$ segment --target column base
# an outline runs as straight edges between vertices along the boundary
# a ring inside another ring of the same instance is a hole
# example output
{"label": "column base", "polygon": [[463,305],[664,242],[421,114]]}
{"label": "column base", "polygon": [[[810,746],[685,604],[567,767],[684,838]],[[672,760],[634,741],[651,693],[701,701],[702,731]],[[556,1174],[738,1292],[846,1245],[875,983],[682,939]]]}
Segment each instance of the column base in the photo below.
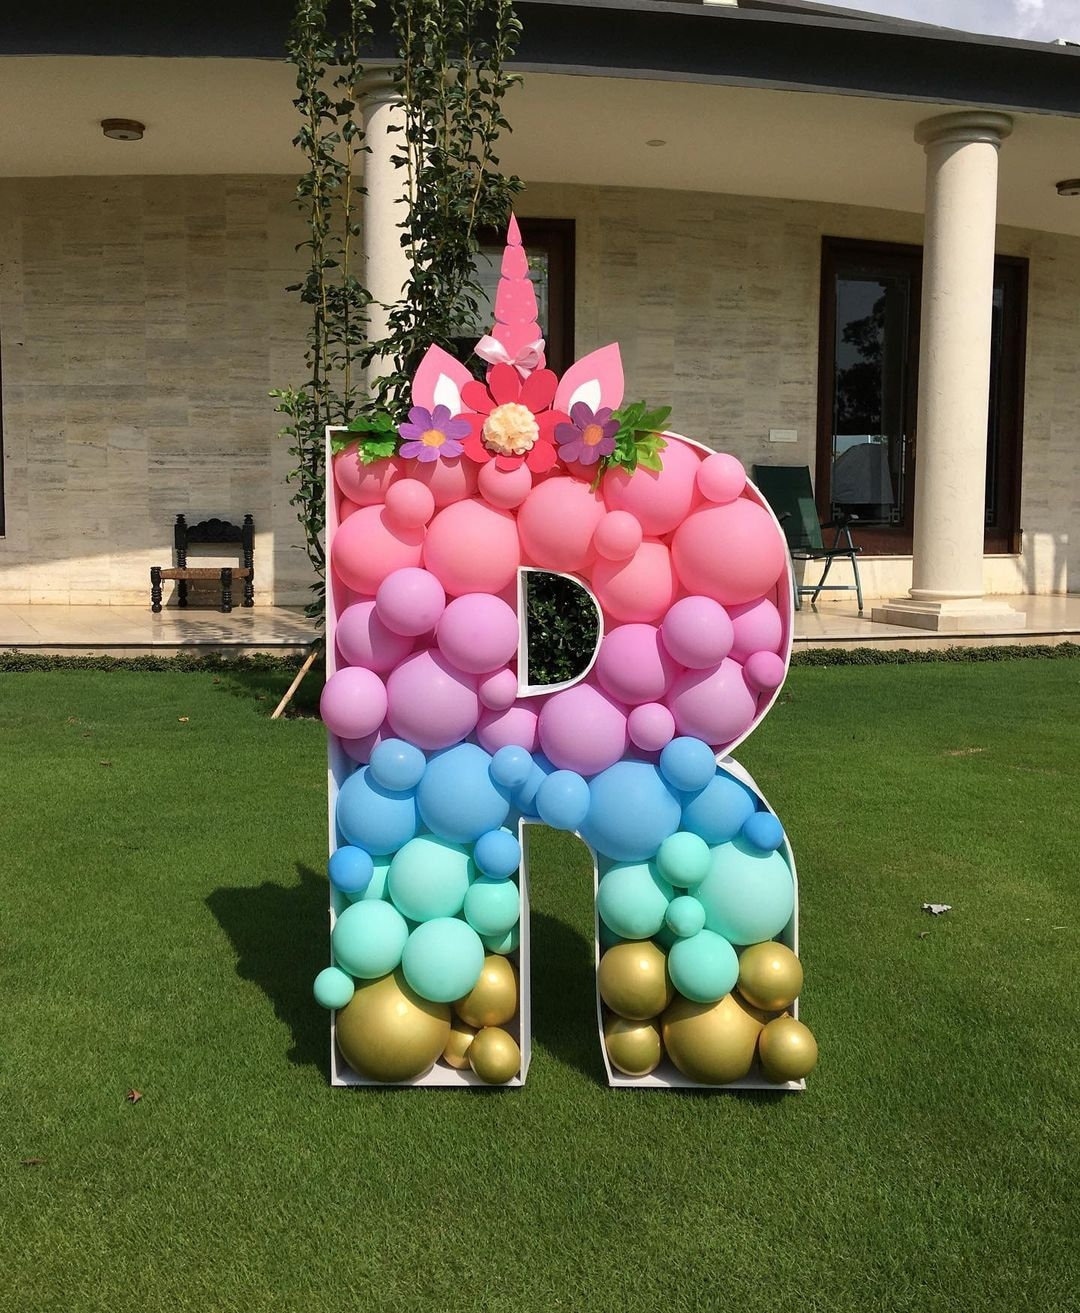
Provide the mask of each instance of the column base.
{"label": "column base", "polygon": [[874,607],[872,611],[872,620],[876,623],[894,624],[940,632],[987,634],[1020,632],[1026,628],[1026,615],[995,599],[981,598],[966,598],[937,601],[914,599],[910,597],[888,599],[883,605]]}

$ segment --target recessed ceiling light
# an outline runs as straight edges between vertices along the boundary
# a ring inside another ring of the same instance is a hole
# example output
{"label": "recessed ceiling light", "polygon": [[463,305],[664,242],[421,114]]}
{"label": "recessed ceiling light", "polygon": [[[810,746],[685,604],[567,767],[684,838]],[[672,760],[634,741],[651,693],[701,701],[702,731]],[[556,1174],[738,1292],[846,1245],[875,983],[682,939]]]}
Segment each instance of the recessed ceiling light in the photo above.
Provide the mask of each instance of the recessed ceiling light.
{"label": "recessed ceiling light", "polygon": [[651,147],[660,147],[666,145],[667,143],[665,139],[648,139],[645,144]]}
{"label": "recessed ceiling light", "polygon": [[1064,196],[1073,196],[1080,195],[1080,178],[1073,178],[1060,181],[1056,183],[1056,189],[1059,195]]}
{"label": "recessed ceiling light", "polygon": [[100,125],[104,135],[111,139],[125,141],[133,141],[142,139],[145,131],[145,125],[135,120],[119,118],[108,118],[101,121]]}

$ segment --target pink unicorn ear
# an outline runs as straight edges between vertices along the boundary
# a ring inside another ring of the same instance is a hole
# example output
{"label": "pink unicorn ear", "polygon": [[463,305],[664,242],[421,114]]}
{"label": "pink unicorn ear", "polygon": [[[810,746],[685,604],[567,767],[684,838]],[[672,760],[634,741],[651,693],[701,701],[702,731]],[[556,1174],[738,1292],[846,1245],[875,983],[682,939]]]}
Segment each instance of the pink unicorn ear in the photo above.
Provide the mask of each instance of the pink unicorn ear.
{"label": "pink unicorn ear", "polygon": [[557,389],[554,402],[554,408],[568,414],[573,405],[583,401],[595,413],[601,407],[619,408],[624,392],[624,376],[618,344],[610,344],[591,353],[573,364],[562,377]]}
{"label": "pink unicorn ear", "polygon": [[436,345],[431,345],[425,354],[413,377],[412,396],[413,405],[431,410],[437,405],[445,405],[452,416],[458,415],[463,409],[461,390],[467,383],[474,381],[471,373],[463,364]]}

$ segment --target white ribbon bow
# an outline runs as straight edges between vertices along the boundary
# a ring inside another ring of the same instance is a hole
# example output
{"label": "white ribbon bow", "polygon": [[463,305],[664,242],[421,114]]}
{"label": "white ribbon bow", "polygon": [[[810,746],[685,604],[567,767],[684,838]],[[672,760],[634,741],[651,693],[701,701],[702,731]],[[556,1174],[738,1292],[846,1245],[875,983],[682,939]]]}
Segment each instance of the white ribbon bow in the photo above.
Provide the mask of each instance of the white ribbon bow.
{"label": "white ribbon bow", "polygon": [[512,357],[503,343],[491,336],[485,335],[477,342],[475,353],[490,364],[511,364],[523,378],[540,366],[545,340],[541,337],[519,349],[516,356]]}

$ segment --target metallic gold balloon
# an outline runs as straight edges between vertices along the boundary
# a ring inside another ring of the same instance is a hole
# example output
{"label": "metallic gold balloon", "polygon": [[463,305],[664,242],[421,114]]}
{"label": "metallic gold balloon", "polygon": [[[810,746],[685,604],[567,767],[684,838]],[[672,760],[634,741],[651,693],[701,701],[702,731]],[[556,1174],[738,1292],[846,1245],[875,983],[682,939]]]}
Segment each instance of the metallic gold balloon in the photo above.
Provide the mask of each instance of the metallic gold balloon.
{"label": "metallic gold balloon", "polygon": [[360,981],[350,1002],[337,1013],[336,1034],[338,1046],[344,1058],[359,1074],[380,1082],[407,1081],[425,1072],[442,1054],[450,1035],[450,1009],[448,1005],[424,1000],[410,988],[400,970],[373,981]]}
{"label": "metallic gold balloon", "polygon": [[663,1055],[659,1026],[653,1021],[635,1021],[609,1014],[604,1023],[604,1039],[609,1060],[616,1069],[629,1076],[643,1076],[653,1071],[659,1064]]}
{"label": "metallic gold balloon", "polygon": [[752,1064],[762,1021],[735,994],[727,994],[716,1003],[695,1003],[679,995],[662,1016],[662,1038],[669,1056],[679,1070],[690,1079],[708,1084],[725,1084],[747,1075]]}
{"label": "metallic gold balloon", "polygon": [[471,991],[454,1005],[454,1010],[464,1023],[472,1027],[500,1026],[511,1020],[516,1014],[518,1003],[517,979],[513,966],[504,956],[490,954],[485,957],[482,971],[477,983]]}
{"label": "metallic gold balloon", "polygon": [[468,1051],[469,1062],[472,1069],[486,1084],[504,1084],[518,1074],[521,1064],[521,1055],[518,1045],[510,1034],[498,1027],[485,1027],[478,1032]]}
{"label": "metallic gold balloon", "polygon": [[598,970],[598,981],[601,997],[612,1011],[630,1020],[643,1021],[658,1016],[672,1001],[674,990],[667,972],[666,956],[652,941],[628,941],[614,946],[601,957]]}
{"label": "metallic gold balloon", "polygon": [[766,1011],[778,1012],[790,1007],[802,988],[803,972],[800,961],[793,951],[780,943],[765,941],[745,948],[739,958],[738,991],[747,1002]]}
{"label": "metallic gold balloon", "polygon": [[818,1047],[812,1032],[805,1025],[789,1015],[785,1015],[769,1022],[761,1032],[758,1048],[763,1072],[768,1079],[777,1083],[792,1080],[800,1080],[812,1071],[818,1061]]}
{"label": "metallic gold balloon", "polygon": [[441,1058],[451,1067],[459,1070],[469,1068],[469,1062],[467,1054],[477,1032],[475,1028],[454,1017],[451,1022],[450,1036]]}

